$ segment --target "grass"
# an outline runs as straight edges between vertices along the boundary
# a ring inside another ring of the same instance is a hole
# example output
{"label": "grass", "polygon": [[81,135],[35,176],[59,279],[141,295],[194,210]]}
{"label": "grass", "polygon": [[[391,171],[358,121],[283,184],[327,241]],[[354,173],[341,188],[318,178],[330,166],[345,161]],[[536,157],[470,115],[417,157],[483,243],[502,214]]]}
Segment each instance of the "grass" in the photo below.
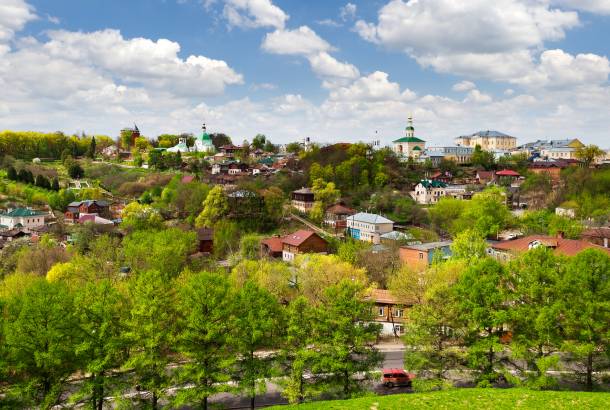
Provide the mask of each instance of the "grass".
{"label": "grass", "polygon": [[365,409],[369,410],[430,409],[535,409],[598,409],[607,408],[610,402],[610,393],[600,393],[561,391],[536,391],[515,388],[511,389],[467,389],[466,388],[435,392],[366,397],[348,400],[324,401],[308,403],[297,406],[282,406],[272,407],[278,410],[284,410],[292,408],[300,410],[318,409],[323,410],[340,410]]}

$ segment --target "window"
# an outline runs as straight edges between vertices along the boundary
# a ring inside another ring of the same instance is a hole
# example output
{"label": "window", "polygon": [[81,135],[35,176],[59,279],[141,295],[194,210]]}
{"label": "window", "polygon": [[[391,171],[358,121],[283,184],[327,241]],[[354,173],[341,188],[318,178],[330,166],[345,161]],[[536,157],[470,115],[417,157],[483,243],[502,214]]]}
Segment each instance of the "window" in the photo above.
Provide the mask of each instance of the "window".
{"label": "window", "polygon": [[378,310],[378,316],[382,316],[380,317],[384,316],[385,308],[383,307],[379,307]]}
{"label": "window", "polygon": [[399,317],[403,317],[403,309],[395,308],[394,309],[394,317],[401,318]]}
{"label": "window", "polygon": [[419,252],[419,259],[422,260],[423,260],[424,256],[423,252]]}
{"label": "window", "polygon": [[395,332],[399,334],[403,334],[404,332],[404,327],[401,325],[394,325]]}

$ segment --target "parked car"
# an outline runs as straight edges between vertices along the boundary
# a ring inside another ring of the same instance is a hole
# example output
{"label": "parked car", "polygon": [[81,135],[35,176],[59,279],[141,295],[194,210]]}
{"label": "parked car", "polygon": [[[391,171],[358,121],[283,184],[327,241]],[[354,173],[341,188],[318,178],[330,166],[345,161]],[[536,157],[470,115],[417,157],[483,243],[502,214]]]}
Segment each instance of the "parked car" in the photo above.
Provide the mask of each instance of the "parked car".
{"label": "parked car", "polygon": [[383,373],[382,382],[385,387],[391,388],[397,386],[403,386],[410,387],[415,376],[416,375],[408,373],[403,369],[383,369]]}

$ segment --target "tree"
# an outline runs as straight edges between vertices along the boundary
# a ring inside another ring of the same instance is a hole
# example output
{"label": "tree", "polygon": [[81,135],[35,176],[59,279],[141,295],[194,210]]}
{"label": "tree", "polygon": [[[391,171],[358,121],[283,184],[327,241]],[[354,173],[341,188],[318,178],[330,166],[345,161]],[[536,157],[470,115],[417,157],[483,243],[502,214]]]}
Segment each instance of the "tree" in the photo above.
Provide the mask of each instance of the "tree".
{"label": "tree", "polygon": [[324,209],[329,205],[333,204],[339,200],[341,194],[333,182],[328,182],[328,183],[321,179],[316,179],[313,184],[312,189],[314,193],[315,200],[320,202]]}
{"label": "tree", "polygon": [[86,156],[92,159],[95,159],[96,153],[96,140],[94,135],[91,139],[91,141],[87,151]]}
{"label": "tree", "polygon": [[55,179],[54,177],[51,187],[51,189],[56,192],[60,190],[60,186],[59,183],[57,176]]}
{"label": "tree", "polygon": [[481,386],[486,386],[497,380],[498,374],[496,370],[498,363],[498,352],[503,349],[499,338],[504,335],[504,326],[508,321],[509,315],[505,292],[502,285],[506,278],[505,268],[498,262],[488,257],[473,264],[462,274],[454,288],[458,302],[459,317],[466,328],[465,342],[467,347],[469,365],[480,372],[478,381]]}
{"label": "tree", "polygon": [[473,261],[484,257],[488,254],[486,252],[488,245],[484,236],[474,229],[467,229],[461,232],[456,235],[451,246],[452,253],[452,257]]}
{"label": "tree", "polygon": [[225,275],[214,273],[202,272],[192,276],[181,288],[178,309],[181,330],[177,338],[178,350],[187,358],[187,362],[178,370],[177,379],[178,383],[190,383],[189,389],[180,389],[175,400],[179,405],[195,403],[199,403],[204,410],[208,409],[208,399],[211,395],[227,390],[230,379],[227,369],[231,368],[235,363],[236,358],[231,345],[231,325],[235,308],[235,303],[231,289]]}
{"label": "tree", "polygon": [[156,271],[147,271],[139,274],[132,282],[130,287],[131,311],[126,323],[125,336],[130,348],[129,357],[123,367],[127,369],[132,369],[134,381],[139,387],[151,394],[151,407],[157,410],[159,398],[163,395],[163,389],[169,385],[170,379],[166,368],[171,362],[170,354],[174,348],[176,315],[174,310],[175,302],[173,281]]}
{"label": "tree", "polygon": [[452,197],[443,197],[434,206],[429,208],[429,212],[432,225],[437,231],[444,232],[454,232],[456,229],[454,225],[463,213],[467,205],[465,201],[458,200]]}
{"label": "tree", "polygon": [[109,280],[103,280],[97,283],[87,283],[76,292],[75,301],[75,315],[82,333],[82,339],[76,347],[75,352],[79,360],[81,370],[83,374],[88,375],[86,379],[80,386],[78,397],[88,397],[93,409],[102,410],[104,406],[104,398],[112,379],[111,370],[119,368],[124,357],[125,347],[122,335],[125,315],[126,301],[122,295],[114,288]]}
{"label": "tree", "polygon": [[249,281],[254,283],[261,288],[266,290],[276,297],[276,299],[282,303],[287,303],[294,298],[296,292],[292,283],[294,275],[292,271],[288,265],[280,261],[262,259],[257,261],[251,260],[243,260],[234,267],[231,271],[231,281],[234,287],[240,289]]}
{"label": "tree", "polygon": [[84,171],[82,167],[76,162],[74,162],[69,165],[68,169],[68,173],[71,178],[75,179],[79,179],[83,177],[84,177]]}
{"label": "tree", "polygon": [[223,219],[213,225],[214,235],[214,256],[221,258],[227,255],[228,253],[232,253],[237,251],[239,244],[239,226],[234,222],[229,220]]}
{"label": "tree", "polygon": [[610,309],[608,305],[610,298],[610,257],[603,251],[595,249],[588,249],[578,254],[568,262],[564,277],[560,279],[559,288],[560,299],[558,304],[560,325],[565,332],[565,340],[562,349],[571,353],[575,359],[582,363],[585,370],[587,390],[593,390],[593,374],[597,366],[597,360],[603,356],[610,355]]}
{"label": "tree", "polygon": [[275,186],[272,186],[262,191],[262,195],[264,200],[266,215],[270,225],[274,226],[278,224],[282,219],[284,215],[284,207],[286,200],[284,193],[281,189]]}
{"label": "tree", "polygon": [[265,152],[274,153],[278,151],[278,150],[277,146],[272,143],[271,141],[267,140],[264,145],[263,148],[263,149]]}
{"label": "tree", "polygon": [[297,142],[292,142],[286,145],[286,152],[293,154],[299,154],[302,150],[303,148],[301,144]]}
{"label": "tree", "polygon": [[489,151],[482,150],[481,146],[477,144],[474,150],[472,155],[471,160],[472,165],[483,167],[486,171],[494,168],[495,162],[493,153]]}
{"label": "tree", "polygon": [[272,375],[272,359],[254,354],[259,350],[273,346],[279,330],[279,318],[280,310],[277,300],[267,291],[249,281],[244,284],[243,288],[238,291],[235,305],[236,309],[233,325],[234,332],[230,335],[240,359],[237,363],[238,381],[240,389],[245,392],[250,399],[250,408],[255,409],[255,395],[266,390],[265,380]]}
{"label": "tree", "polygon": [[217,185],[211,189],[203,203],[203,208],[201,212],[196,218],[195,223],[197,227],[214,226],[215,223],[219,221],[225,216],[226,216],[229,210],[229,206],[227,197],[221,185]]}
{"label": "tree", "polygon": [[220,147],[224,146],[225,145],[231,145],[232,141],[230,137],[225,134],[221,133],[214,133],[210,135],[213,144],[216,149],[216,151],[220,151]]}
{"label": "tree", "polygon": [[254,149],[263,149],[267,140],[266,141],[266,136],[262,134],[257,134],[253,139],[251,145]]}
{"label": "tree", "polygon": [[12,166],[9,166],[7,173],[7,178],[14,181],[18,179],[17,173],[16,169]]}
{"label": "tree", "polygon": [[562,216],[554,214],[552,214],[549,219],[548,226],[548,234],[554,236],[559,234],[563,235],[568,238],[574,239],[578,239],[581,233],[584,229],[584,227],[579,221]]}
{"label": "tree", "polygon": [[24,402],[24,407],[29,407],[33,404],[48,409],[59,402],[64,385],[68,378],[77,369],[77,362],[74,355],[74,348],[79,339],[77,322],[75,321],[72,298],[64,285],[60,283],[50,283],[41,277],[32,282],[19,297],[8,299],[7,316],[5,324],[5,334],[8,363],[16,379],[16,391],[12,391]]}
{"label": "tree", "polygon": [[586,167],[587,167],[597,159],[606,155],[605,151],[595,145],[588,145],[586,146],[578,147],[575,152],[575,156],[584,163]]}
{"label": "tree", "polygon": [[244,259],[249,259],[251,260],[260,258],[260,243],[262,236],[255,234],[246,234],[241,237],[240,242],[240,256]]}
{"label": "tree", "polygon": [[474,195],[471,201],[467,201],[464,211],[453,225],[452,230],[453,235],[471,227],[484,236],[496,235],[512,223],[512,215],[506,205],[506,193],[500,188],[494,186]]}
{"label": "tree", "polygon": [[324,382],[340,386],[343,397],[348,397],[352,394],[361,390],[360,381],[355,380],[353,376],[358,373],[364,373],[366,378],[367,372],[377,367],[383,361],[383,357],[374,346],[381,330],[381,325],[373,321],[373,307],[371,302],[364,301],[363,285],[348,280],[344,280],[324,290],[327,303],[316,308],[315,316],[317,319],[315,331],[317,335],[317,347],[319,357],[312,369],[314,373],[327,375]]}
{"label": "tree", "polygon": [[129,231],[142,230],[160,229],[163,225],[163,220],[158,211],[149,205],[142,205],[136,202],[131,202],[125,206],[121,214],[122,220],[121,227]]}

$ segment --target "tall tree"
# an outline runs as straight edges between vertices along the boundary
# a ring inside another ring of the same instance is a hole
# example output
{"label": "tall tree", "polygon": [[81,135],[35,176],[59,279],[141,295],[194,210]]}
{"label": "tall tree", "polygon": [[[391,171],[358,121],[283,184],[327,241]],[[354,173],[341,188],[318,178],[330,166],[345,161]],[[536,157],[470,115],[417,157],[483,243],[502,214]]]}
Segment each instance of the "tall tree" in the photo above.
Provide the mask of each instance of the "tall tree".
{"label": "tall tree", "polygon": [[233,366],[236,358],[230,344],[231,325],[235,304],[232,291],[225,275],[215,273],[201,272],[190,277],[188,281],[180,290],[180,298],[178,306],[181,328],[177,338],[179,351],[186,357],[187,361],[177,372],[177,381],[181,383],[190,383],[190,387],[179,391],[176,398],[176,404],[198,403],[202,409],[207,410],[209,396],[227,390],[230,379],[230,374],[227,370]]}
{"label": "tall tree", "polygon": [[604,150],[595,145],[589,145],[577,148],[575,152],[575,156],[582,161],[588,167],[592,163],[598,158],[602,157],[606,154]]}
{"label": "tall tree", "polygon": [[275,346],[275,341],[279,331],[279,320],[280,310],[277,300],[267,291],[262,289],[252,282],[248,281],[238,292],[235,307],[236,307],[232,337],[232,341],[240,358],[237,365],[239,387],[250,399],[250,408],[254,410],[256,394],[266,391],[266,379],[273,375],[273,358],[268,356],[264,357],[256,354],[259,350]]}
{"label": "tall tree", "polygon": [[82,335],[82,339],[75,349],[83,374],[87,375],[86,380],[81,384],[78,396],[88,398],[93,408],[97,410],[102,410],[104,406],[104,398],[113,379],[111,373],[113,369],[119,368],[124,358],[125,346],[122,334],[126,310],[126,299],[114,288],[109,280],[103,280],[97,283],[93,282],[86,284],[76,292],[75,301],[75,313]]}
{"label": "tall tree", "polygon": [[222,186],[218,185],[211,189],[203,203],[203,209],[196,219],[195,223],[197,227],[202,227],[206,226],[211,227],[228,213],[229,209],[228,200]]}
{"label": "tall tree", "polygon": [[263,149],[267,140],[265,135],[263,134],[257,134],[253,139],[251,145],[254,149]]}
{"label": "tall tree", "polygon": [[175,304],[174,285],[173,281],[156,271],[147,271],[139,274],[131,283],[130,296],[132,305],[129,317],[126,322],[126,339],[129,344],[129,357],[123,368],[133,370],[134,382],[142,389],[149,392],[151,396],[150,404],[154,410],[158,408],[158,400],[163,394],[165,388],[169,386],[171,379],[167,371],[167,366],[171,360],[171,354],[174,347],[176,315],[174,309]]}
{"label": "tall tree", "polygon": [[66,287],[60,283],[50,283],[41,277],[31,283],[20,296],[9,300],[5,332],[8,363],[16,378],[16,393],[26,408],[33,404],[45,408],[49,408],[58,403],[68,377],[77,369],[77,362],[73,351],[79,339],[78,328],[74,315],[73,300]]}
{"label": "tall tree", "polygon": [[88,158],[95,159],[96,153],[96,140],[94,135],[91,139],[91,141],[86,154]]}
{"label": "tall tree", "polygon": [[610,355],[610,292],[610,257],[605,251],[594,249],[589,249],[580,253],[571,259],[567,265],[565,274],[560,283],[559,293],[562,297],[559,303],[560,323],[565,332],[565,340],[563,349],[571,353],[575,359],[581,362],[585,370],[586,386],[588,390],[592,390],[594,381],[593,376],[601,356]]}

